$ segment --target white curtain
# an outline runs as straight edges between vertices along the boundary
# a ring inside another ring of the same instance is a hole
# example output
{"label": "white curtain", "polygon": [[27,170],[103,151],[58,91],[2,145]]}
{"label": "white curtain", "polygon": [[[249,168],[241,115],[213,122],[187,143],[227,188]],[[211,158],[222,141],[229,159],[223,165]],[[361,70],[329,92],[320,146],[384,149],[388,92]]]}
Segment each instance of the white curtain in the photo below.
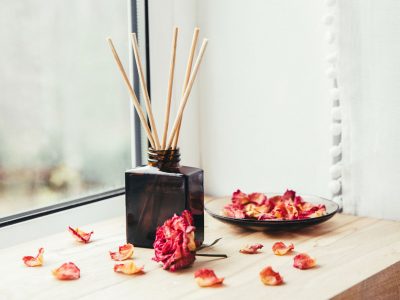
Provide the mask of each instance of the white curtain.
{"label": "white curtain", "polygon": [[342,142],[343,148],[342,160],[343,166],[342,191],[344,211],[348,213],[390,219],[400,219],[400,203],[399,199],[400,187],[400,32],[400,1],[392,0],[341,0],[338,4],[338,43],[339,54],[338,67],[338,80],[343,118]]}

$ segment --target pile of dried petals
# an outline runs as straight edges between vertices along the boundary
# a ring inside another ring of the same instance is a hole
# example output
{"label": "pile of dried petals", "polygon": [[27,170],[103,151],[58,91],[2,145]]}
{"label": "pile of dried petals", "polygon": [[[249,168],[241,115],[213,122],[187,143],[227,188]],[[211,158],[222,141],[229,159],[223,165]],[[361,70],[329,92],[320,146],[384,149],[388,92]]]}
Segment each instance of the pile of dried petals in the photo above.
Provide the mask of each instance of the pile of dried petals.
{"label": "pile of dried petals", "polygon": [[265,194],[259,193],[246,194],[238,190],[232,194],[231,203],[225,205],[223,212],[225,216],[242,219],[247,218],[251,219],[264,220],[274,219],[283,220],[292,220],[312,218],[321,216],[327,213],[325,205],[317,205],[304,201],[301,196],[296,196],[296,192],[288,189],[283,195],[279,195],[268,198]]}
{"label": "pile of dried petals", "polygon": [[157,229],[155,241],[153,245],[155,253],[154,261],[162,263],[165,270],[175,271],[189,266],[194,262],[195,258],[196,245],[194,233],[196,228],[193,225],[193,219],[191,213],[186,210],[182,212],[181,216],[176,215],[164,222],[164,224]]}

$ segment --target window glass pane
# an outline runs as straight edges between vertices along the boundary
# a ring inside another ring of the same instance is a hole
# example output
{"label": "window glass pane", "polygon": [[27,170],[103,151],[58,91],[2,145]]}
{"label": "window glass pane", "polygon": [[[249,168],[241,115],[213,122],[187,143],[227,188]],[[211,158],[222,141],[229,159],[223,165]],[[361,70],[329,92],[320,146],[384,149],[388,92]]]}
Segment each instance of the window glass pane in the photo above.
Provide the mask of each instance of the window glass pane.
{"label": "window glass pane", "polygon": [[0,217],[123,186],[124,172],[130,165],[129,100],[105,40],[107,36],[112,36],[122,59],[128,58],[128,1],[83,0],[1,0],[0,5],[0,204]]}

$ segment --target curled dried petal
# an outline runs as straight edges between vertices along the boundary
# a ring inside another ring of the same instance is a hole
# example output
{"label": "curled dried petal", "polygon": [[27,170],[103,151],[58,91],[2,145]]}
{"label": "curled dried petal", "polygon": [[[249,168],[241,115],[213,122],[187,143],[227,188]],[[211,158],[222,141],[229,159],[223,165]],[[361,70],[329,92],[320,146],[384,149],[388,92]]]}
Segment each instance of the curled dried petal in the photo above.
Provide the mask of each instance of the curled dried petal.
{"label": "curled dried petal", "polygon": [[110,251],[109,252],[111,259],[117,261],[122,261],[131,258],[134,252],[134,246],[131,244],[129,243],[122,246],[119,246],[118,252],[114,252]]}
{"label": "curled dried petal", "polygon": [[29,267],[33,267],[42,266],[43,264],[43,258],[44,248],[40,248],[36,257],[30,256],[24,256],[23,259],[24,264]]}
{"label": "curled dried petal", "polygon": [[253,245],[247,245],[239,251],[241,252],[239,253],[248,254],[257,254],[259,249],[263,248],[263,245],[261,244],[255,244]]}
{"label": "curled dried petal", "polygon": [[296,268],[301,269],[308,269],[312,268],[316,266],[316,260],[305,253],[300,253],[294,257],[294,262],[293,266]]}
{"label": "curled dried petal", "polygon": [[91,236],[93,233],[93,231],[92,231],[88,233],[83,231],[78,228],[75,229],[69,226],[68,229],[69,231],[77,241],[85,243],[88,243],[90,240]]}
{"label": "curled dried petal", "polygon": [[286,245],[282,242],[276,242],[272,247],[272,249],[275,255],[277,255],[281,256],[286,254],[291,251],[294,250],[294,246],[292,242],[289,246]]}
{"label": "curled dried petal", "polygon": [[70,262],[62,264],[58,269],[53,270],[52,272],[55,277],[60,280],[75,280],[80,278],[80,270],[74,263]]}
{"label": "curled dried petal", "polygon": [[247,204],[250,200],[248,195],[244,193],[239,189],[232,194],[232,203],[238,205],[243,205]]}
{"label": "curled dried petal", "polygon": [[128,275],[137,274],[143,273],[144,266],[138,267],[135,265],[133,261],[129,261],[129,262],[122,264],[118,264],[114,265],[114,272],[116,272],[126,274]]}
{"label": "curled dried petal", "polygon": [[197,283],[200,287],[207,287],[212,286],[218,284],[222,284],[224,280],[224,278],[218,278],[213,270],[209,269],[200,269],[195,272],[194,276]]}
{"label": "curled dried petal", "polygon": [[249,201],[258,205],[263,205],[267,200],[267,198],[265,194],[261,193],[253,193],[248,196],[249,197]]}
{"label": "curled dried petal", "polygon": [[271,266],[268,266],[263,269],[262,269],[260,273],[259,273],[261,281],[266,285],[279,285],[283,283],[283,279],[279,273],[274,271]]}

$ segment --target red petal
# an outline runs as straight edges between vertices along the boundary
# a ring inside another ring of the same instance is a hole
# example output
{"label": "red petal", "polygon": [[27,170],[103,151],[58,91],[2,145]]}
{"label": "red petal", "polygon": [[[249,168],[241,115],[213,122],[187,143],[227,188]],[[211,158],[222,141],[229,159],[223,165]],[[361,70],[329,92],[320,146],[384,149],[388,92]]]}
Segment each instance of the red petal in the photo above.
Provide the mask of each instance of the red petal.
{"label": "red petal", "polygon": [[249,201],[258,205],[262,205],[267,201],[267,197],[262,193],[253,193],[249,195]]}
{"label": "red petal", "polygon": [[285,190],[287,191],[283,194],[282,198],[285,200],[289,200],[288,199],[294,200],[296,196],[296,192],[292,190]]}
{"label": "red petal", "polygon": [[62,280],[72,280],[79,279],[80,277],[80,270],[74,263],[70,262],[66,263],[65,263],[59,267],[59,268],[52,271],[53,274],[57,279]]}
{"label": "red petal", "polygon": [[288,246],[287,246],[282,242],[276,242],[272,247],[272,249],[275,255],[279,255],[280,256],[284,255],[293,250],[294,250],[294,246],[292,243]]}
{"label": "red petal", "polygon": [[266,285],[279,285],[283,283],[283,279],[279,273],[274,271],[270,266],[268,266],[263,269],[262,269],[260,273],[259,273],[261,281]]}
{"label": "red petal", "polygon": [[315,259],[310,257],[308,254],[304,253],[300,253],[294,257],[294,262],[293,266],[296,268],[301,269],[307,269],[312,268],[316,266],[316,261]]}
{"label": "red petal", "polygon": [[241,252],[239,253],[248,254],[254,254],[259,253],[258,250],[264,247],[263,246],[262,244],[255,244],[253,245],[247,245],[239,251]]}
{"label": "red petal", "polygon": [[74,229],[73,228],[69,226],[68,229],[76,240],[81,242],[88,243],[90,240],[91,236],[93,233],[93,231],[92,231],[89,233],[87,233],[83,231],[78,228]]}
{"label": "red petal", "polygon": [[246,194],[242,192],[239,189],[235,191],[232,196],[232,203],[234,204],[243,205],[248,203],[249,201],[249,196]]}
{"label": "red petal", "polygon": [[29,267],[33,267],[42,266],[43,264],[43,258],[44,248],[40,248],[36,257],[30,256],[24,256],[23,259],[24,264]]}
{"label": "red petal", "polygon": [[118,264],[114,265],[114,272],[122,273],[125,274],[129,275],[143,273],[144,266],[138,267],[136,266],[133,261],[131,261],[123,264]]}
{"label": "red petal", "polygon": [[197,270],[194,274],[195,279],[197,283],[200,287],[207,287],[212,286],[218,284],[222,284],[224,280],[224,278],[218,278],[213,270],[209,269],[199,269],[201,270]]}
{"label": "red petal", "polygon": [[129,243],[122,246],[119,246],[119,248],[118,252],[113,252],[109,251],[110,255],[112,260],[118,261],[122,261],[131,258],[134,252],[134,246],[131,244]]}

